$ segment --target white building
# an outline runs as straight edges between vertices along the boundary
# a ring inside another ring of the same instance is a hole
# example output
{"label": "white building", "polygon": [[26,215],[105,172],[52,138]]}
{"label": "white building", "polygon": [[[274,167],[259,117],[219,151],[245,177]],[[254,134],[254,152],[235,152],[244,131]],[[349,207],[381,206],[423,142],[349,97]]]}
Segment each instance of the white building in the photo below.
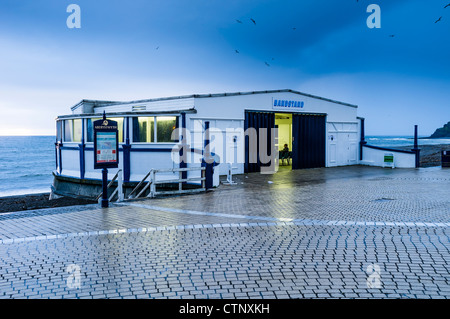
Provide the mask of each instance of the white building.
{"label": "white building", "polygon": [[[98,185],[102,172],[93,169],[93,121],[101,118],[104,111],[108,118],[117,121],[119,125],[119,161],[125,184],[137,183],[152,169],[200,166],[205,148],[206,129],[209,128],[211,150],[220,163],[215,169],[215,174],[226,175],[229,162],[235,168],[233,174],[259,172],[267,166],[278,168],[278,160],[268,162],[258,151],[265,142],[269,151],[263,154],[277,154],[287,143],[291,157],[290,161],[292,169],[327,167],[361,164],[382,166],[382,157],[386,150],[370,147],[371,157],[361,157],[364,144],[364,119],[357,117],[357,106],[291,90],[273,90],[268,91],[191,95],[124,102],[83,100],[71,108],[73,114],[60,116],[56,119],[57,127],[55,183],[53,191],[57,194],[75,194],[88,197],[90,191],[82,188],[87,185]],[[412,152],[395,153],[396,166],[414,167],[414,160]],[[187,158],[186,164],[180,162],[180,153],[176,149],[184,144]],[[268,138],[264,139],[264,131],[260,128],[278,128],[277,132],[268,129]],[[175,128],[186,129],[185,135],[181,130],[173,134]],[[117,170],[111,169],[110,176],[114,175]],[[256,133],[257,146],[252,132]]]}

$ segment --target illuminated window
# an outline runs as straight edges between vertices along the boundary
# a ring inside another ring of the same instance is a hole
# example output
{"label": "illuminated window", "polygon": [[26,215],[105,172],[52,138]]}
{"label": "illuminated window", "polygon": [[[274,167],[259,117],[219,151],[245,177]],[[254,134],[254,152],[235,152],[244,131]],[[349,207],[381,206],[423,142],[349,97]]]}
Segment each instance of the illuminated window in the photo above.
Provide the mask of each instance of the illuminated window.
{"label": "illuminated window", "polygon": [[171,139],[173,130],[175,130],[177,123],[177,117],[173,116],[174,117],[157,116],[159,117],[133,117],[133,142],[148,143],[174,143],[175,141]]}
{"label": "illuminated window", "polygon": [[80,119],[73,119],[71,120],[65,120],[64,123],[64,141],[67,142],[81,142],[82,134],[82,120]]}
{"label": "illuminated window", "polygon": [[137,142],[150,143],[154,142],[154,117],[134,117],[133,120],[133,142]]}
{"label": "illuminated window", "polygon": [[157,117],[156,127],[157,129],[157,142],[161,143],[165,142],[168,143],[173,142],[172,137],[172,132],[175,130],[176,126],[176,117]]}

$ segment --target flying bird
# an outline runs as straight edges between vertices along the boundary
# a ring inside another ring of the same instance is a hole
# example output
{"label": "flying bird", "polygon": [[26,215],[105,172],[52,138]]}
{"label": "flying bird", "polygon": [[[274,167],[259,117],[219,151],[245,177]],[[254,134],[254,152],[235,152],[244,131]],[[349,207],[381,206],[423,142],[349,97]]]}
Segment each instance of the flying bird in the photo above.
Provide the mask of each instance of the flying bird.
{"label": "flying bird", "polygon": [[444,9],[450,6],[450,2],[449,4],[447,4],[444,8]]}
{"label": "flying bird", "polygon": [[236,18],[236,22],[242,24],[242,21],[237,19]]}
{"label": "flying bird", "polygon": [[235,53],[239,54],[240,52],[237,50],[235,50]]}
{"label": "flying bird", "polygon": [[159,48],[159,46],[154,49],[158,50]]}
{"label": "flying bird", "polygon": [[392,38],[396,36],[394,35],[389,35],[389,37],[393,37]]}
{"label": "flying bird", "polygon": [[441,21],[442,17],[443,16],[439,17],[439,19],[434,22],[436,23],[438,22]]}
{"label": "flying bird", "polygon": [[256,26],[256,21],[254,19],[250,18],[250,19]]}
{"label": "flying bird", "polygon": [[295,31],[296,29],[296,27],[294,27],[291,29]]}
{"label": "flying bird", "polygon": [[270,63],[269,65],[266,61],[265,64],[265,65],[269,67],[270,67]]}

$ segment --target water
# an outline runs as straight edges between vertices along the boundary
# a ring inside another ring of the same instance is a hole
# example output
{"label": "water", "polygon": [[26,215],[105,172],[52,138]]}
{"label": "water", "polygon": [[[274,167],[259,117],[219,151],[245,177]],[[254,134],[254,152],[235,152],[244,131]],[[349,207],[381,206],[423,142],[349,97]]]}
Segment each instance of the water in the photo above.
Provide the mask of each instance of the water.
{"label": "water", "polygon": [[0,197],[5,196],[37,193],[50,192],[50,188],[53,179],[52,172],[55,168],[55,151],[54,147],[55,140],[55,136],[0,136]]}
{"label": "water", "polygon": [[[411,136],[366,136],[365,139],[369,145],[371,145],[390,148],[394,148],[404,146],[414,146],[414,138]],[[418,139],[418,145],[433,145],[446,144],[450,144],[450,138],[433,139],[429,139],[424,137]]]}

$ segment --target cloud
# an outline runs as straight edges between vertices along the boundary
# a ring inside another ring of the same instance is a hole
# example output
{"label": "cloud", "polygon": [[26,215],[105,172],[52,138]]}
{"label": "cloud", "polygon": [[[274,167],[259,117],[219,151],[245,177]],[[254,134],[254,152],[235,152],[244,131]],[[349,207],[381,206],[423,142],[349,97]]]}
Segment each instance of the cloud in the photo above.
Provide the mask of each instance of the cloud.
{"label": "cloud", "polygon": [[[448,96],[443,88],[450,86],[448,57],[450,53],[448,38],[448,24],[434,24],[435,14],[441,15],[441,7],[417,1],[379,1],[382,12],[382,28],[377,31],[366,27],[367,1],[305,1],[241,0],[219,1],[196,0],[190,1],[173,0],[161,1],[77,1],[82,11],[82,29],[70,31],[65,24],[67,3],[59,0],[40,2],[28,0],[16,1],[4,0],[0,6],[0,109],[3,127],[1,132],[17,131],[11,123],[23,123],[22,129],[34,127],[36,134],[54,131],[54,116],[69,113],[69,108],[83,98],[115,100],[127,100],[185,94],[291,88],[360,105],[360,115],[368,117],[368,129],[387,134],[409,132],[413,114],[421,114],[425,102],[433,111],[416,120],[430,131],[436,119],[447,116],[443,103]],[[398,118],[403,111],[408,113],[401,123],[386,125],[386,113],[391,109]]]}

